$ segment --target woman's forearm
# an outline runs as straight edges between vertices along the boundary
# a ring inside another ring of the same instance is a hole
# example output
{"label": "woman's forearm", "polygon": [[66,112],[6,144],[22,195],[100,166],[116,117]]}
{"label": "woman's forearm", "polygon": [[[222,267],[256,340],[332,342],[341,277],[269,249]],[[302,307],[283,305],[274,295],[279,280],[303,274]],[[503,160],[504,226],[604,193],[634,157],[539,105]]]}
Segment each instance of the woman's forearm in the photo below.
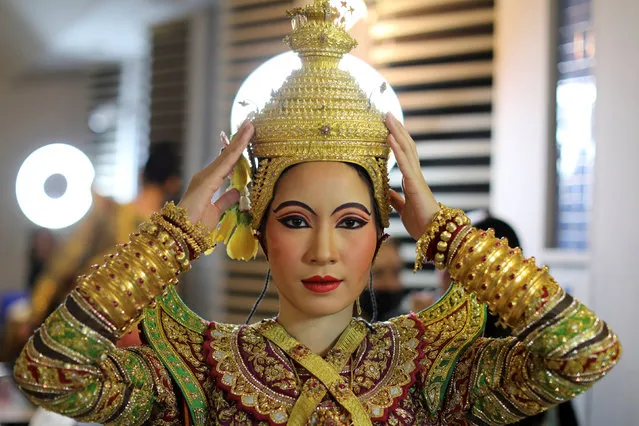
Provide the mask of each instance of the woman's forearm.
{"label": "woman's forearm", "polygon": [[[152,351],[141,348],[126,350],[116,348],[115,342],[134,327],[142,317],[144,309],[153,306],[157,297],[165,294],[168,286],[175,284],[180,273],[190,269],[189,253],[200,253],[202,247],[192,247],[185,241],[187,234],[179,234],[177,225],[173,227],[160,215],[153,215],[151,221],[140,226],[140,233],[132,234],[129,243],[118,246],[115,253],[108,255],[103,265],[94,267],[90,274],[78,278],[77,285],[62,305],[49,316],[28,342],[16,363],[14,373],[17,384],[33,402],[51,410],[87,421],[108,422],[116,418],[128,424],[137,424],[147,418],[153,405],[168,404],[158,400],[157,395],[172,394],[164,389],[171,380],[166,380],[166,373]],[[196,240],[189,235],[192,243]]]}
{"label": "woman's forearm", "polygon": [[461,244],[448,263],[448,269],[453,279],[458,282],[468,291],[475,293],[480,301],[486,303],[493,314],[498,315],[502,323],[512,329],[514,335],[536,352],[546,355],[556,355],[571,352],[576,348],[583,350],[589,343],[612,338],[613,334],[608,332],[605,323],[597,318],[593,312],[566,293],[556,282],[546,267],[539,267],[533,258],[524,258],[519,248],[510,248],[506,239],[496,239],[492,230],[483,231],[472,228],[468,231]]}
{"label": "woman's forearm", "polygon": [[534,258],[523,258],[520,248],[510,248],[506,239],[496,239],[492,230],[484,231],[472,228],[462,212],[458,211],[442,222],[421,246],[424,258],[433,259],[439,252],[439,266],[447,268],[453,280],[486,304],[491,312],[499,317],[502,324],[510,328],[515,339],[479,339],[470,349],[472,376],[475,380],[471,394],[472,410],[476,416],[488,423],[511,421],[540,411],[555,404],[572,398],[585,390],[602,377],[617,363],[622,349],[615,334],[589,309],[566,293],[555,281],[546,267],[537,266]]}

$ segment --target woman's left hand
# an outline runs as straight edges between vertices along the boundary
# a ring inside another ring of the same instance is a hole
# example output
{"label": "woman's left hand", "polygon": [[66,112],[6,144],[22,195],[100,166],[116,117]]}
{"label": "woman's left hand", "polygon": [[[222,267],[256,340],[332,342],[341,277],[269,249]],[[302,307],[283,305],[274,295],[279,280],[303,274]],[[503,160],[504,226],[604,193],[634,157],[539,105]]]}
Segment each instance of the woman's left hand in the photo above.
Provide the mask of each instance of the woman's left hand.
{"label": "woman's left hand", "polygon": [[405,199],[394,190],[390,190],[390,203],[399,214],[404,226],[412,237],[417,241],[422,235],[434,216],[440,208],[422,173],[415,142],[402,124],[389,112],[386,117],[386,125],[390,132],[388,142],[394,154],[402,175],[402,186]]}

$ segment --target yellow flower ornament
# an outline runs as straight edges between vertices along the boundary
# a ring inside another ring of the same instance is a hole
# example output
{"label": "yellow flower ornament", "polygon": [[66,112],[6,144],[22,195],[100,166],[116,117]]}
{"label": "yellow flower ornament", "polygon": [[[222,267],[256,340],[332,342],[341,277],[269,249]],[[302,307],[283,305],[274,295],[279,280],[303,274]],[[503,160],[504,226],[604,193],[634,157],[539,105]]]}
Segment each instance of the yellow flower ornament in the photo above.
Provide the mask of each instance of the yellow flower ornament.
{"label": "yellow flower ornament", "polygon": [[256,257],[258,249],[258,243],[251,226],[252,218],[247,212],[239,212],[238,217],[238,224],[230,238],[227,244],[227,255],[232,259],[248,261]]}
{"label": "yellow flower ornament", "polygon": [[226,248],[227,254],[231,259],[247,261],[255,258],[258,248],[258,242],[254,232],[251,226],[252,218],[249,212],[251,207],[249,195],[248,185],[251,181],[250,173],[251,174],[249,162],[243,155],[235,165],[230,180],[230,185],[229,189],[237,189],[240,193],[240,198],[239,202],[226,212],[221,219],[216,232],[216,242],[226,244]]}

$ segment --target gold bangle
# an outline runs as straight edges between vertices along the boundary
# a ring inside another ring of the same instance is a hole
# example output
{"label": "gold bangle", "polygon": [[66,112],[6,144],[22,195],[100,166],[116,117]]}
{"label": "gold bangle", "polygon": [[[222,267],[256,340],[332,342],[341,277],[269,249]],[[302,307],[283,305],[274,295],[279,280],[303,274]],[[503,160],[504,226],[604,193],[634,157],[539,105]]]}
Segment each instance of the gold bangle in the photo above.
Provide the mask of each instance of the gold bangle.
{"label": "gold bangle", "polygon": [[464,225],[461,230],[459,230],[452,241],[449,245],[449,249],[448,254],[446,261],[446,267],[450,267],[452,260],[455,256],[459,247],[459,246],[468,233],[472,228],[470,225]]}
{"label": "gold bangle", "polygon": [[417,242],[416,247],[416,259],[414,269],[415,272],[421,269],[424,262],[427,258],[427,254],[430,246],[434,239],[442,232],[442,228],[446,231],[450,233],[454,232],[459,226],[470,223],[462,210],[450,208],[439,202],[440,210],[435,214],[424,233]]}
{"label": "gold bangle", "polygon": [[[181,266],[180,268],[182,272],[189,271],[191,267],[190,262],[190,253],[188,246],[181,237],[183,237],[181,230],[175,227],[174,232],[181,234],[178,238],[169,230],[165,229],[164,223],[167,227],[171,226],[169,222],[165,221],[160,215],[154,214],[151,219],[159,219],[160,223],[144,223],[140,225],[139,229],[141,233],[159,240],[178,262]],[[177,251],[175,248],[176,246],[180,248]]]}
{"label": "gold bangle", "polygon": [[156,239],[146,234],[133,234],[130,243],[121,245],[116,255],[109,257],[106,264],[78,282],[78,291],[94,303],[99,312],[104,314],[117,330],[116,334],[126,332],[130,326],[138,321],[144,307],[153,305],[156,297],[164,293],[167,287],[175,282],[180,269],[169,248],[175,243],[166,232],[160,231]]}
{"label": "gold bangle", "polygon": [[[186,252],[188,254],[188,258],[197,259],[201,253],[201,244],[182,229],[167,220],[162,216],[158,214],[154,214],[151,219],[170,234],[176,241],[181,240],[183,245],[187,247]],[[182,245],[178,242],[180,246]]]}
{"label": "gold bangle", "polygon": [[180,206],[176,206],[173,202],[169,202],[164,205],[160,212],[160,214],[168,219],[180,228],[188,235],[198,242],[200,251],[200,253],[205,253],[215,246],[214,244],[212,236],[215,232],[210,230],[205,226],[199,222],[194,224],[189,219],[186,209]]}
{"label": "gold bangle", "polygon": [[[515,330],[521,330],[529,321],[535,321],[556,303],[561,294],[560,288],[547,273],[547,268],[538,268],[533,259],[525,259],[518,248],[510,248],[505,239],[499,240],[495,238],[492,229],[485,232],[472,228],[460,245],[451,261],[454,266],[450,269],[453,279],[461,283],[467,291],[474,292],[479,300],[485,302],[493,313],[499,315],[500,321]],[[542,308],[545,304],[549,307]]]}

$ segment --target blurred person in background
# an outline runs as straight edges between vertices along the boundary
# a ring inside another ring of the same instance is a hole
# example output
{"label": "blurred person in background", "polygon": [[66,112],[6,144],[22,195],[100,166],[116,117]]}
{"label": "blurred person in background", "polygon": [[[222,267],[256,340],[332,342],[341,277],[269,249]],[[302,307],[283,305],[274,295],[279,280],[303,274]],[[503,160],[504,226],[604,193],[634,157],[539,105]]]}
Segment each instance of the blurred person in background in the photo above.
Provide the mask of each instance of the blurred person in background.
{"label": "blurred person in background", "polygon": [[[431,292],[425,291],[415,288],[408,288],[402,283],[401,274],[404,266],[400,253],[400,242],[396,239],[390,238],[382,243],[372,266],[372,277],[377,315],[376,319],[380,321],[386,321],[394,317],[412,312],[418,312],[432,305],[436,299]],[[373,316],[373,300],[368,289],[365,289],[359,300],[362,317],[370,320]]]}
{"label": "blurred person in background", "polygon": [[[372,266],[372,276],[378,320],[383,321],[408,312],[405,308],[407,295],[410,293],[410,289],[405,288],[401,281],[401,272],[403,268],[403,263],[399,251],[399,241],[391,238],[382,243]],[[373,315],[373,311],[372,300],[369,289],[365,289],[359,300],[361,312],[362,316],[370,320]]]}
{"label": "blurred person in background", "polygon": [[[127,242],[131,233],[136,231],[139,224],[153,212],[157,211],[165,202],[176,199],[182,188],[182,180],[180,172],[180,144],[170,141],[161,141],[150,144],[148,157],[140,175],[141,189],[132,203],[120,204],[109,198],[93,193],[93,205],[87,216],[77,224],[67,239],[53,252],[47,233],[35,235],[30,256],[31,261],[28,286],[31,293],[26,302],[17,303],[8,311],[7,332],[1,353],[5,362],[13,362],[29,336],[42,320],[60,304],[74,285],[76,276],[88,272],[90,265],[104,263],[103,257],[115,244]],[[32,420],[32,425],[72,425],[77,423],[71,419],[38,408]],[[136,346],[142,343],[138,332],[136,327],[118,340],[117,345],[121,347]]]}
{"label": "blurred person in background", "polygon": [[[103,257],[116,243],[123,243],[129,240],[129,234],[135,231],[140,223],[153,212],[158,210],[165,202],[175,199],[182,189],[182,181],[180,173],[180,144],[170,141],[161,141],[150,144],[148,158],[141,172],[141,188],[135,199],[129,204],[120,204],[111,199],[94,194],[93,206],[86,217],[76,226],[72,233],[45,265],[34,283],[30,299],[31,314],[30,321],[32,327],[39,325],[45,317],[62,302],[75,283],[75,277],[83,273],[87,273],[91,265],[104,263]],[[133,336],[125,337],[135,343],[139,340]]]}
{"label": "blurred person in background", "polygon": [[29,238],[30,243],[28,259],[28,268],[27,289],[30,293],[35,285],[37,279],[42,273],[44,268],[58,247],[58,238],[51,229],[43,228],[39,227],[33,230]]}

